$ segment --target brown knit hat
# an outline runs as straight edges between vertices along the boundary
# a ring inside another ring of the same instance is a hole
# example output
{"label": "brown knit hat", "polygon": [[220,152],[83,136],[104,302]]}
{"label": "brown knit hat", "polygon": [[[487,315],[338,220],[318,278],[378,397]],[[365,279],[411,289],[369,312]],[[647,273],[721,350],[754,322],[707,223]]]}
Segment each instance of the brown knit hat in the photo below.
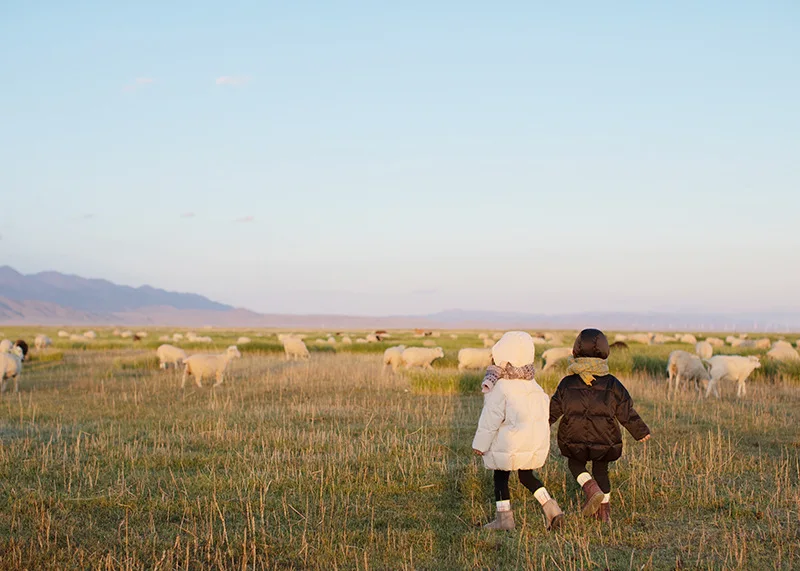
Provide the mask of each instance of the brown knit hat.
{"label": "brown knit hat", "polygon": [[592,358],[607,359],[609,355],[609,344],[605,335],[602,331],[595,329],[584,329],[578,336],[575,341],[573,348],[573,358]]}

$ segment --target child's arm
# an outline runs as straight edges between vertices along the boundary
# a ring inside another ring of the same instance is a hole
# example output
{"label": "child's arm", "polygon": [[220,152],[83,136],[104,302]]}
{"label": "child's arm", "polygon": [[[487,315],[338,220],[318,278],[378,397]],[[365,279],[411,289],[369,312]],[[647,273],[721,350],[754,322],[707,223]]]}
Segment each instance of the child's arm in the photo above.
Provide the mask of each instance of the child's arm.
{"label": "child's arm", "polygon": [[558,420],[563,414],[562,397],[562,393],[560,383],[559,386],[554,394],[550,400],[549,411],[549,424],[551,425],[558,421]]}
{"label": "child's arm", "polygon": [[650,430],[633,406],[633,401],[625,387],[617,380],[614,393],[615,392],[617,399],[617,405],[615,415],[617,419],[630,433],[637,441],[645,441],[649,438]]}
{"label": "child's arm", "polygon": [[506,395],[496,386],[485,395],[484,406],[479,420],[479,424],[472,445],[473,450],[481,455],[489,449],[501,425],[505,418],[505,413]]}

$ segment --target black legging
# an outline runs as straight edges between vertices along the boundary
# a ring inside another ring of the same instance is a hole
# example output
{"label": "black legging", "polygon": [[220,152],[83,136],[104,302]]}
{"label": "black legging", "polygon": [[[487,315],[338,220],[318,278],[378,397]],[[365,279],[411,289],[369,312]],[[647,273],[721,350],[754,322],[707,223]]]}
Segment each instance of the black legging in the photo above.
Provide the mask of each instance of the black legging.
{"label": "black legging", "polygon": [[[593,461],[591,473],[593,477],[597,482],[601,490],[605,493],[610,493],[611,488],[610,483],[608,470],[609,462]],[[568,463],[569,470],[575,478],[583,472],[588,472],[586,462],[569,458]]]}
{"label": "black legging", "polygon": [[[509,479],[511,472],[502,470],[494,470],[494,481],[495,497],[496,501],[510,500],[509,485]],[[518,475],[520,482],[529,490],[533,493],[538,489],[545,485],[540,481],[532,470],[519,470]]]}

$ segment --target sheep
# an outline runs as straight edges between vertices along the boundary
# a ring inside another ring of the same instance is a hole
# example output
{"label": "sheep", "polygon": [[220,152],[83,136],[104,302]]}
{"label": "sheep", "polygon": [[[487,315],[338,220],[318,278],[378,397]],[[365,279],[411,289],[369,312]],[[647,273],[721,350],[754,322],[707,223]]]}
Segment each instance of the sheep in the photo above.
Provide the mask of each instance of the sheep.
{"label": "sheep", "polygon": [[120,329],[116,328],[112,331],[112,336],[119,337],[121,333]]}
{"label": "sheep", "polygon": [[654,336],[652,333],[639,333],[637,334],[632,334],[627,336],[627,340],[630,342],[634,342],[648,345],[651,344],[652,340]]}
{"label": "sheep", "polygon": [[613,350],[629,350],[629,346],[624,342],[622,341],[616,341],[610,345],[610,349]]}
{"label": "sheep", "polygon": [[329,336],[326,341],[326,343],[330,345],[334,345],[336,344],[336,340],[333,336]]}
{"label": "sheep", "polygon": [[559,348],[555,348],[549,349],[542,354],[543,366],[542,372],[544,372],[554,367],[557,362],[567,358],[572,355],[572,347],[561,347]]}
{"label": "sheep", "polygon": [[490,336],[486,333],[481,333],[479,334],[478,335],[478,339],[483,340],[487,339]]}
{"label": "sheep", "polygon": [[37,350],[41,350],[51,346],[52,342],[48,335],[40,334],[35,337],[34,345]]}
{"label": "sheep", "polygon": [[547,343],[547,340],[543,337],[537,336],[533,336],[532,339],[535,345],[542,345]]}
{"label": "sheep", "polygon": [[662,334],[658,333],[656,334],[655,334],[652,340],[653,345],[654,344],[663,344],[668,342],[672,340],[672,338]]}
{"label": "sheep", "polygon": [[19,378],[22,368],[23,355],[21,347],[16,347],[10,352],[4,352],[0,353],[0,393],[4,393],[7,388],[7,380],[13,378],[15,385],[15,392],[19,392]]}
{"label": "sheep", "polygon": [[289,336],[284,336],[282,343],[284,347],[285,357],[287,360],[291,359],[293,360],[306,359],[310,357],[307,347],[303,340],[297,337]]}
{"label": "sheep", "polygon": [[441,334],[439,331],[435,331],[430,335],[434,338],[440,338]]}
{"label": "sheep", "polygon": [[159,336],[158,340],[161,342],[167,342],[171,341],[171,340],[170,336],[166,335],[161,335],[163,336]]}
{"label": "sheep", "polygon": [[734,338],[731,343],[731,347],[746,348],[754,348],[757,346],[755,341],[739,338]]}
{"label": "sheep", "polygon": [[174,333],[172,336],[173,343],[174,342],[179,342],[183,340],[184,339],[184,335],[180,333]]}
{"label": "sheep", "polygon": [[343,336],[341,339],[341,343],[344,344],[352,344],[352,339],[348,336]]}
{"label": "sheep", "polygon": [[367,344],[368,342],[366,339],[362,338],[357,338],[356,340],[356,344]]}
{"label": "sheep", "polygon": [[725,345],[725,342],[721,339],[714,337],[708,337],[705,341],[712,345],[714,347],[721,347]]}
{"label": "sheep", "polygon": [[315,344],[319,345],[323,345],[327,343],[326,342],[324,339],[318,338],[316,339],[315,340]]}
{"label": "sheep", "polygon": [[145,331],[140,331],[135,333],[135,336],[139,337],[141,339],[147,338],[148,337],[148,333]]}
{"label": "sheep", "polygon": [[191,337],[190,341],[196,343],[212,343],[213,341],[212,337],[206,336],[196,336],[192,338]]}
{"label": "sheep", "polygon": [[9,353],[13,347],[13,343],[8,339],[3,339],[0,343],[0,353]]}
{"label": "sheep", "polygon": [[173,365],[176,369],[182,365],[187,358],[187,354],[184,350],[169,344],[163,344],[158,347],[156,351],[159,358],[161,369],[167,369],[169,365]]}
{"label": "sheep", "polygon": [[69,338],[70,336],[70,335],[67,331],[61,330],[59,332],[58,330],[57,336],[60,338]]}
{"label": "sheep", "polygon": [[69,336],[69,340],[74,341],[84,342],[88,339],[83,336],[84,335],[76,334],[72,334]]}
{"label": "sheep", "polygon": [[83,336],[87,339],[93,340],[97,338],[97,333],[94,331],[91,330],[84,332]]}
{"label": "sheep", "polygon": [[435,347],[437,342],[431,339],[429,339],[424,341],[423,342],[423,346],[426,347]]}
{"label": "sheep", "polygon": [[622,342],[628,341],[628,336],[624,334],[616,334],[615,339],[615,341]]}
{"label": "sheep", "polygon": [[21,357],[22,361],[26,360],[29,350],[29,345],[23,339],[18,339],[14,344],[14,348],[12,348],[12,352],[16,348],[20,348],[22,352]]}
{"label": "sheep", "polygon": [[247,344],[251,342],[251,340],[250,338],[245,336],[242,336],[237,339],[237,345],[243,344]]}
{"label": "sheep", "polygon": [[402,353],[402,361],[406,369],[414,367],[421,367],[425,369],[432,369],[431,362],[436,359],[444,357],[444,350],[440,347],[429,348],[413,347],[405,349]]}
{"label": "sheep", "polygon": [[223,383],[225,370],[230,360],[234,358],[240,358],[241,354],[235,345],[230,345],[225,353],[216,355],[200,354],[193,355],[184,359],[184,372],[180,388],[184,388],[188,375],[194,376],[195,382],[198,387],[202,387],[201,381],[203,377],[214,375],[216,379],[215,387]]}
{"label": "sheep", "polygon": [[710,359],[713,355],[713,346],[706,341],[702,341],[695,344],[695,354],[702,359]]}
{"label": "sheep", "polygon": [[456,340],[458,339],[458,335],[456,334],[450,334],[449,336],[452,340]]}
{"label": "sheep", "polygon": [[696,337],[692,334],[684,334],[679,337],[678,341],[681,343],[696,345],[697,341]]}
{"label": "sheep", "polygon": [[552,344],[559,344],[562,338],[561,334],[549,332],[545,332],[543,336],[547,343]]}
{"label": "sheep", "polygon": [[495,342],[493,339],[487,337],[483,339],[483,346],[486,348],[490,348],[494,346]]}
{"label": "sheep", "polygon": [[385,350],[383,356],[383,369],[385,372],[387,368],[391,366],[392,371],[395,373],[402,363],[402,353],[407,348],[403,345],[391,347]]}
{"label": "sheep", "polygon": [[492,364],[492,348],[462,348],[458,354],[458,370],[471,369],[484,369]]}
{"label": "sheep", "polygon": [[737,382],[737,398],[746,395],[746,390],[745,381],[754,370],[761,367],[761,364],[758,356],[728,356],[718,355],[704,361],[711,366],[710,373],[710,380],[707,387],[705,396],[707,397],[713,392],[718,399],[719,397],[718,385],[721,380],[731,380]]}
{"label": "sheep", "polygon": [[134,334],[133,332],[129,330],[125,330],[120,333],[120,337],[126,339],[131,338],[135,335]]}
{"label": "sheep", "polygon": [[503,333],[499,332],[494,332],[496,333],[492,334],[492,339],[496,341],[503,337]]}
{"label": "sheep", "polygon": [[790,343],[783,341],[777,341],[767,353],[767,357],[782,362],[791,362],[800,361],[800,354]]}
{"label": "sheep", "polygon": [[683,380],[694,381],[696,390],[700,392],[701,388],[700,383],[707,384],[710,380],[710,375],[704,364],[702,358],[682,350],[676,350],[669,354],[667,369],[668,377],[668,383],[667,390],[668,394],[677,392]]}
{"label": "sheep", "polygon": [[375,343],[379,341],[378,337],[374,334],[371,333],[366,336],[366,341],[369,343]]}
{"label": "sheep", "polygon": [[755,347],[758,349],[769,349],[771,346],[771,341],[770,339],[765,337],[766,338],[762,338],[755,341]]}

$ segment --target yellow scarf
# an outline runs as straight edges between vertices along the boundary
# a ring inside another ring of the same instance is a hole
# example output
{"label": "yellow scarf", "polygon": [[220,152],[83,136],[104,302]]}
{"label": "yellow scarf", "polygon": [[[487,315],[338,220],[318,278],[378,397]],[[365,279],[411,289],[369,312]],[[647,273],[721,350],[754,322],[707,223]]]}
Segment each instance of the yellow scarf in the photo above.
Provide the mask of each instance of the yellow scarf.
{"label": "yellow scarf", "polygon": [[586,385],[591,386],[595,379],[595,375],[605,375],[609,374],[608,362],[604,359],[596,358],[577,358],[569,357],[569,364],[567,370],[567,374],[578,374]]}

